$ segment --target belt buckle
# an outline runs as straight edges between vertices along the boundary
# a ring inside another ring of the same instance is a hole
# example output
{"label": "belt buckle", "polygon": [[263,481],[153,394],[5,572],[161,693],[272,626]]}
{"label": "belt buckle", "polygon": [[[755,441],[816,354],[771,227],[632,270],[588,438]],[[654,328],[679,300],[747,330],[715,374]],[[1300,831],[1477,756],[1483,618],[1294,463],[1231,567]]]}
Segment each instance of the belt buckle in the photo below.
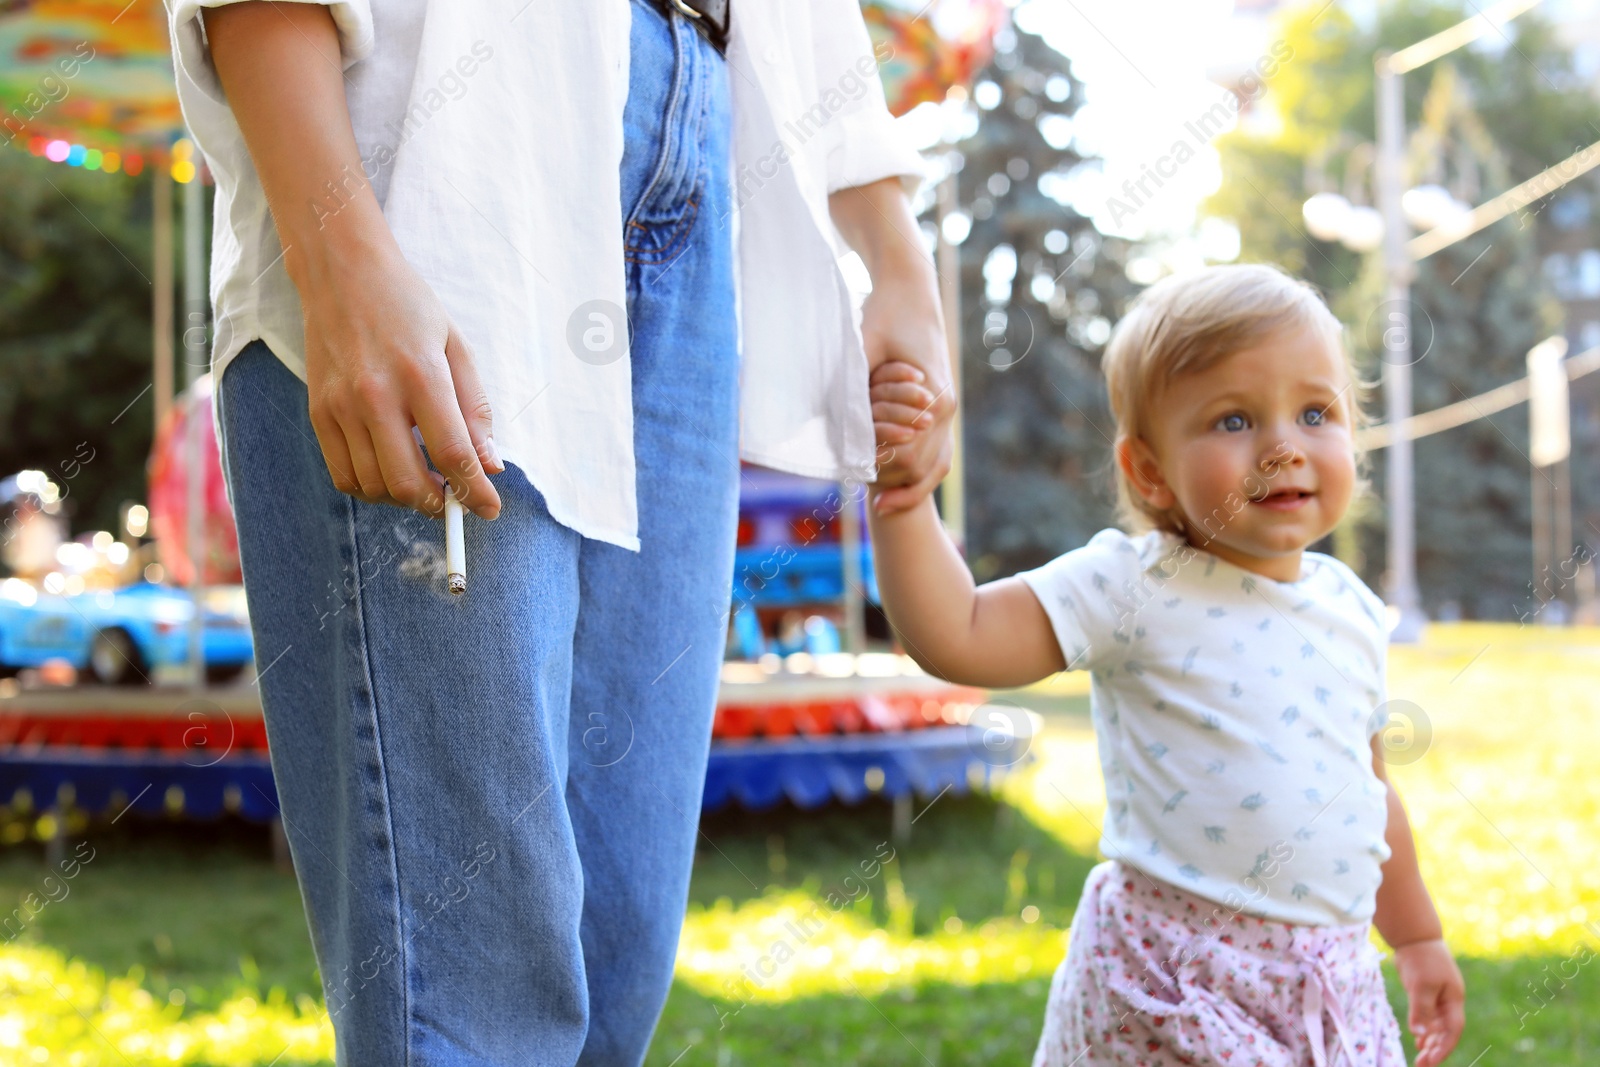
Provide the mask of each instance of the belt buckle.
{"label": "belt buckle", "polygon": [[[698,30],[706,37],[719,53],[725,53],[729,27],[729,5],[725,2],[720,5],[710,4],[705,0],[701,0],[701,7],[689,0],[658,0],[661,6],[670,8],[690,19]],[[720,26],[711,15],[720,8],[722,17]]]}

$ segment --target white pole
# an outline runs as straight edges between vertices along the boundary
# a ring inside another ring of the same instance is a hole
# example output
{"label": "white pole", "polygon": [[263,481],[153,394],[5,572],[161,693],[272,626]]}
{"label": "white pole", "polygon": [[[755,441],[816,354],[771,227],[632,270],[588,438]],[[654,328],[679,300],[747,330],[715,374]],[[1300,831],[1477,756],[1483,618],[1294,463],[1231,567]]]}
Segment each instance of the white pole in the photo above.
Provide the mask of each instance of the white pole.
{"label": "white pole", "polygon": [[[1381,356],[1387,422],[1394,427],[1402,427],[1412,415],[1410,281],[1414,266],[1406,250],[1407,224],[1401,206],[1404,158],[1403,145],[1404,120],[1402,76],[1392,69],[1387,54],[1377,59],[1377,174],[1378,196],[1385,223],[1383,256],[1386,284]],[[1387,496],[1388,602],[1398,615],[1389,639],[1395,643],[1414,643],[1420,639],[1425,619],[1421,607],[1415,567],[1413,448],[1410,438],[1397,434],[1387,452]]]}
{"label": "white pole", "polygon": [[192,569],[190,588],[194,608],[188,630],[188,657],[191,687],[204,687],[205,675],[203,656],[205,531],[203,519],[204,445],[202,414],[209,417],[198,396],[197,383],[207,362],[207,290],[203,243],[204,203],[198,164],[193,177],[184,185],[183,208],[185,326],[183,335],[185,365],[184,386],[192,396],[187,428],[186,491],[187,524],[185,541]]}
{"label": "white pole", "polygon": [[947,216],[957,210],[957,173],[953,171],[939,184],[937,191],[936,230],[937,234],[936,265],[951,365],[951,380],[957,408],[951,424],[952,442],[952,461],[950,470],[943,482],[941,498],[944,524],[953,540],[964,554],[967,546],[966,513],[964,486],[963,420],[961,378],[962,373],[959,280],[959,249],[944,236],[944,223]]}
{"label": "white pole", "polygon": [[153,335],[154,431],[160,431],[172,406],[173,382],[173,323],[174,301],[173,266],[172,183],[168,167],[153,164],[152,185],[153,209]]}
{"label": "white pole", "polygon": [[1570,490],[1567,473],[1567,460],[1570,454],[1570,418],[1569,381],[1563,361],[1567,350],[1566,338],[1557,335],[1533,347],[1526,356],[1529,388],[1529,457],[1532,465],[1534,595],[1541,608],[1546,600],[1565,599],[1566,566],[1573,551]]}
{"label": "white pole", "polygon": [[843,505],[840,515],[840,540],[844,611],[842,641],[843,651],[858,654],[865,651],[865,610],[866,590],[864,585],[861,555],[863,538],[860,514],[858,510],[866,496],[863,490],[859,500],[854,492],[845,493],[845,486],[841,483],[839,490]]}

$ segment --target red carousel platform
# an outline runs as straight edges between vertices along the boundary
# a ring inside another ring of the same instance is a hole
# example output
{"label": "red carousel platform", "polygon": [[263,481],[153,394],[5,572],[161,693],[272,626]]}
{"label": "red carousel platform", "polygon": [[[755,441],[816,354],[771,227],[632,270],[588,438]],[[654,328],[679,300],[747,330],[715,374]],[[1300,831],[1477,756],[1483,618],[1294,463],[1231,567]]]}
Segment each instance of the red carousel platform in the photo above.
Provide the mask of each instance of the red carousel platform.
{"label": "red carousel platform", "polygon": [[[1000,716],[987,716],[983,690],[952,686],[916,672],[902,656],[821,657],[806,674],[745,663],[726,663],[716,714],[703,805],[708,812],[732,804],[759,811],[785,800],[805,809],[836,801],[852,805],[874,795],[901,802],[987,787],[1025,756],[1028,725],[1015,729]],[[146,689],[85,685],[25,689],[0,697],[0,801],[37,809],[70,807],[119,819],[126,812],[208,819],[231,813],[263,823],[278,816],[258,691],[247,684],[203,689],[154,686]]]}

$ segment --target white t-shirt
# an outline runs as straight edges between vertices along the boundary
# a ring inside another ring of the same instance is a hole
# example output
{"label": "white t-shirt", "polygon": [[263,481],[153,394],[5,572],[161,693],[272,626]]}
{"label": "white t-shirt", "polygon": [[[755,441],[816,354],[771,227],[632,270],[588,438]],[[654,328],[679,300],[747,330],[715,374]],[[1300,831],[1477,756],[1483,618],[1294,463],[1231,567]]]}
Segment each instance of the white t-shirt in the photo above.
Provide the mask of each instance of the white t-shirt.
{"label": "white t-shirt", "polygon": [[[586,536],[638,550],[636,482],[620,189],[632,11],[628,0],[536,4],[518,0],[312,0],[328,5],[339,32],[349,113],[364,171],[406,260],[434,290],[470,347],[493,413],[493,436],[501,458],[527,474],[555,519]],[[741,358],[740,458],[819,478],[869,481],[876,473],[867,363],[838,256],[844,250],[829,215],[828,194],[893,176],[913,190],[921,181],[922,159],[888,112],[877,68],[890,53],[873,49],[857,0],[744,0],[734,11],[727,59],[733,123],[730,177],[736,209]],[[236,0],[168,0],[181,111],[217,182],[210,288],[215,311],[214,374],[258,337],[301,379],[306,377],[300,304],[259,179],[210,58],[199,11]],[[305,210],[334,213],[361,177],[329,175],[327,198]],[[613,344],[598,355],[577,348],[609,335]]]}
{"label": "white t-shirt", "polygon": [[1299,581],[1281,582],[1249,572],[1160,530],[1135,537],[1107,528],[1082,547],[1021,575],[1047,612],[1070,668],[1091,671],[1091,706],[1109,808],[1100,845],[1102,853],[1249,915],[1286,922],[1334,925],[1370,920],[1386,858],[1387,788],[1373,771],[1370,737],[1382,727],[1386,637],[1382,603],[1346,565],[1324,554],[1305,552]]}

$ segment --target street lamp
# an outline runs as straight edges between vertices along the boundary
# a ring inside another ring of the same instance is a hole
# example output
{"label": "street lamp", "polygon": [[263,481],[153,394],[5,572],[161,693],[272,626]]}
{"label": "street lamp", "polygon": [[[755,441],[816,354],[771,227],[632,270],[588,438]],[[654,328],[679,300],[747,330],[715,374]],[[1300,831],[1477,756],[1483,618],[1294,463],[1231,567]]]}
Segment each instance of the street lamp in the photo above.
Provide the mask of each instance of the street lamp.
{"label": "street lamp", "polygon": [[[1376,58],[1378,151],[1375,178],[1384,227],[1382,247],[1386,283],[1385,318],[1381,356],[1386,421],[1395,428],[1402,427],[1412,414],[1410,285],[1415,267],[1404,245],[1410,233],[1402,204],[1403,129],[1404,125],[1402,75],[1387,52]],[[1425,621],[1416,577],[1413,467],[1413,449],[1410,437],[1397,433],[1388,450],[1386,492],[1388,506],[1387,539],[1387,598],[1395,617],[1389,638],[1396,643],[1414,643],[1420,639]]]}
{"label": "street lamp", "polygon": [[1416,576],[1412,439],[1401,431],[1412,414],[1410,285],[1417,260],[1438,247],[1420,248],[1409,237],[1412,224],[1448,245],[1482,228],[1493,217],[1503,217],[1505,206],[1494,202],[1472,210],[1438,186],[1422,186],[1404,192],[1404,144],[1403,75],[1474,41],[1498,25],[1536,6],[1539,0],[1502,0],[1477,15],[1396,53],[1382,52],[1375,57],[1377,151],[1374,176],[1379,217],[1375,225],[1369,208],[1352,207],[1346,198],[1324,193],[1311,197],[1302,208],[1309,232],[1324,240],[1336,239],[1359,251],[1381,246],[1386,285],[1381,351],[1386,421],[1394,430],[1387,457],[1387,600],[1395,616],[1389,639],[1397,644],[1419,641],[1424,622]]}
{"label": "street lamp", "polygon": [[1309,232],[1318,239],[1331,242],[1336,241],[1355,251],[1364,252],[1375,250],[1381,242],[1383,233],[1383,217],[1376,209],[1365,205],[1353,205],[1344,195],[1323,192],[1315,194],[1306,201],[1301,210]]}

